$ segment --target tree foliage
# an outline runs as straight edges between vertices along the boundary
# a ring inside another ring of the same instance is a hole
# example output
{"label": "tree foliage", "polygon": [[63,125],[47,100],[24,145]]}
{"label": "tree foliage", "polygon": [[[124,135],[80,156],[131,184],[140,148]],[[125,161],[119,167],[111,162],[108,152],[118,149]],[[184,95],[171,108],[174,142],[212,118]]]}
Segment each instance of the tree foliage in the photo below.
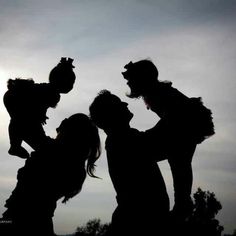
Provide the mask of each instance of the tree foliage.
{"label": "tree foliage", "polygon": [[[169,225],[171,229],[168,236],[180,235],[185,236],[220,236],[224,228],[220,225],[219,221],[215,218],[218,213],[222,208],[221,204],[216,198],[214,192],[204,191],[200,188],[193,194],[193,209],[189,217],[185,221],[181,221],[175,220],[177,221],[170,220],[167,225]],[[83,227],[78,227],[75,236],[106,236],[109,228],[109,224],[102,224],[100,219],[92,219],[87,222]],[[232,235],[236,235],[236,233]]]}
{"label": "tree foliage", "polygon": [[87,225],[80,227],[78,227],[75,236],[105,236],[105,235],[107,232],[109,225],[110,224],[104,223],[106,224],[102,224],[100,219],[95,219],[97,218],[90,220],[85,224]]}
{"label": "tree foliage", "polygon": [[192,213],[188,219],[187,222],[187,226],[188,230],[192,233],[190,234],[196,236],[202,235],[200,236],[220,236],[224,228],[220,225],[218,220],[216,219],[215,218],[218,213],[222,208],[222,207],[221,203],[217,200],[214,193],[208,191],[204,191],[200,188],[199,187],[195,194],[194,192],[193,199],[193,209]]}

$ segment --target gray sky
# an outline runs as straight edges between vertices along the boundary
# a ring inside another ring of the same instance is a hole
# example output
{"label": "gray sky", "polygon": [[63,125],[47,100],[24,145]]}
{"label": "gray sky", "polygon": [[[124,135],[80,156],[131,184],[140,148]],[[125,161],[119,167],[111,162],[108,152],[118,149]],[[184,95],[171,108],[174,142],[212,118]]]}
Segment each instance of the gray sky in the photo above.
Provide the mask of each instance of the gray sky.
{"label": "gray sky", "polygon": [[[220,222],[225,228],[225,233],[231,233],[236,227],[236,185],[235,136],[236,132],[235,111],[236,99],[235,95],[236,83],[235,76],[236,54],[236,0],[177,0],[173,1],[155,0],[122,0],[118,1],[112,0],[89,1],[85,0],[43,0],[39,1],[21,0],[0,0],[0,92],[1,98],[6,90],[6,82],[8,78],[20,77],[25,78],[33,78],[37,82],[47,82],[49,71],[56,65],[62,56],[74,58],[75,71],[77,79],[74,89],[68,94],[63,96],[57,108],[47,112],[50,119],[45,127],[46,132],[54,138],[55,129],[62,119],[76,112],[88,113],[88,107],[100,89],[109,89],[130,104],[129,108],[135,115],[131,125],[141,130],[152,127],[158,119],[155,115],[146,109],[142,101],[128,99],[125,95],[129,90],[121,76],[124,65],[131,60],[135,61],[144,58],[150,58],[159,68],[161,80],[171,80],[174,86],[189,96],[202,96],[205,103],[213,112],[216,129],[216,135],[198,146],[193,162],[194,176],[193,193],[199,186],[204,190],[215,192],[217,199],[222,203],[223,208],[218,215]],[[87,178],[81,193],[64,205],[59,202],[54,218],[55,230],[58,234],[74,232],[77,226],[82,224],[93,218],[101,218],[103,222],[108,222],[115,207],[115,194],[108,175],[104,147],[103,154],[97,165],[97,173],[103,180]],[[9,145],[7,129],[9,117],[1,101],[0,106],[1,119],[0,124],[1,135],[0,140],[0,213],[4,212],[4,203],[15,186],[17,170],[24,165],[24,161],[20,158],[9,156],[7,152]],[[172,181],[168,164],[164,161],[160,165],[172,201]],[[105,134],[101,131],[101,139],[105,141]]]}

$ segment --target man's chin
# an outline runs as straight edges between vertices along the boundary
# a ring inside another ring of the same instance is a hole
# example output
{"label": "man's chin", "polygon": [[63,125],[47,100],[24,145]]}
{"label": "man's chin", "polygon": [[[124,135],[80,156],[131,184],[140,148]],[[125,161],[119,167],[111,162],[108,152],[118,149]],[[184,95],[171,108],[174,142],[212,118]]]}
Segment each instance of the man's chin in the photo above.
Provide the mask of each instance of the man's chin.
{"label": "man's chin", "polygon": [[134,114],[130,112],[130,120],[133,118]]}

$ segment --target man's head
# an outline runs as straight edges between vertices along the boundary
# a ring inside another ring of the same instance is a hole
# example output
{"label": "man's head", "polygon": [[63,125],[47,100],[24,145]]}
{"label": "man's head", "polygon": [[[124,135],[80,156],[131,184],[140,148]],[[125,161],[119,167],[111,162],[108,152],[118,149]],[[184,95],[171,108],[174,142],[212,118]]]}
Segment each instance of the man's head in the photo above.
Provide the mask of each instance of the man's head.
{"label": "man's head", "polygon": [[127,84],[130,88],[130,93],[127,97],[133,98],[137,98],[146,94],[144,93],[150,88],[157,82],[158,82],[158,71],[156,67],[151,60],[141,60],[134,63],[130,62],[126,65],[123,67],[127,70],[124,72],[122,72],[123,77],[127,80]]}
{"label": "man's head", "polygon": [[73,70],[74,66],[72,64],[74,59],[68,58],[69,59],[62,57],[60,61],[57,66],[52,69],[49,75],[49,81],[52,86],[57,89],[59,93],[67,93],[71,91],[73,87],[76,77],[74,72]]}
{"label": "man's head", "polygon": [[124,102],[121,101],[120,98],[110,92],[111,91],[105,90],[103,90],[99,92],[97,96],[92,103],[89,108],[91,118],[97,126],[105,131],[117,129],[124,127],[129,126],[129,123],[133,116],[133,115],[129,110],[127,106],[128,104]]}

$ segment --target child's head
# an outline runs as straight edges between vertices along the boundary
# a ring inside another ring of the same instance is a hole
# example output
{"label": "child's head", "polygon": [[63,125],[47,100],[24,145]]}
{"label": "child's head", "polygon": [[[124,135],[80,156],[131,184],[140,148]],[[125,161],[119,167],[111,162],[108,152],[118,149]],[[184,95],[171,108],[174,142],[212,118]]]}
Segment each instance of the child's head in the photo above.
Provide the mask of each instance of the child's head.
{"label": "child's head", "polygon": [[124,72],[122,72],[123,77],[128,81],[127,84],[130,88],[131,92],[128,96],[132,98],[137,98],[143,95],[144,95],[145,91],[152,87],[154,83],[158,82],[158,71],[156,67],[151,60],[141,60],[134,63],[132,61],[130,62],[126,65],[123,67],[127,70]]}
{"label": "child's head", "polygon": [[74,66],[72,65],[73,59],[69,58],[68,59],[63,57],[62,57],[60,62],[59,62],[57,66],[52,69],[49,75],[49,81],[52,86],[56,89],[57,89],[59,93],[67,93],[71,91],[73,87],[76,77],[74,72],[73,70]]}
{"label": "child's head", "polygon": [[105,90],[103,90],[99,92],[99,93],[92,103],[89,108],[90,112],[90,116],[91,118],[98,127],[102,129],[106,132],[109,130],[117,129],[128,126],[131,119],[132,119],[133,115],[129,110],[127,106],[128,104],[124,102],[121,101],[120,98],[110,92],[111,91]]}
{"label": "child's head", "polygon": [[87,161],[87,169],[86,167],[87,172],[90,176],[94,177],[95,163],[99,157],[101,153],[100,146],[100,140],[99,136],[98,129],[93,123],[88,116],[82,113],[77,113],[63,120],[60,125],[57,129],[57,136],[56,140],[58,140],[60,145],[64,146],[68,150],[78,154],[81,159],[82,163]]}

